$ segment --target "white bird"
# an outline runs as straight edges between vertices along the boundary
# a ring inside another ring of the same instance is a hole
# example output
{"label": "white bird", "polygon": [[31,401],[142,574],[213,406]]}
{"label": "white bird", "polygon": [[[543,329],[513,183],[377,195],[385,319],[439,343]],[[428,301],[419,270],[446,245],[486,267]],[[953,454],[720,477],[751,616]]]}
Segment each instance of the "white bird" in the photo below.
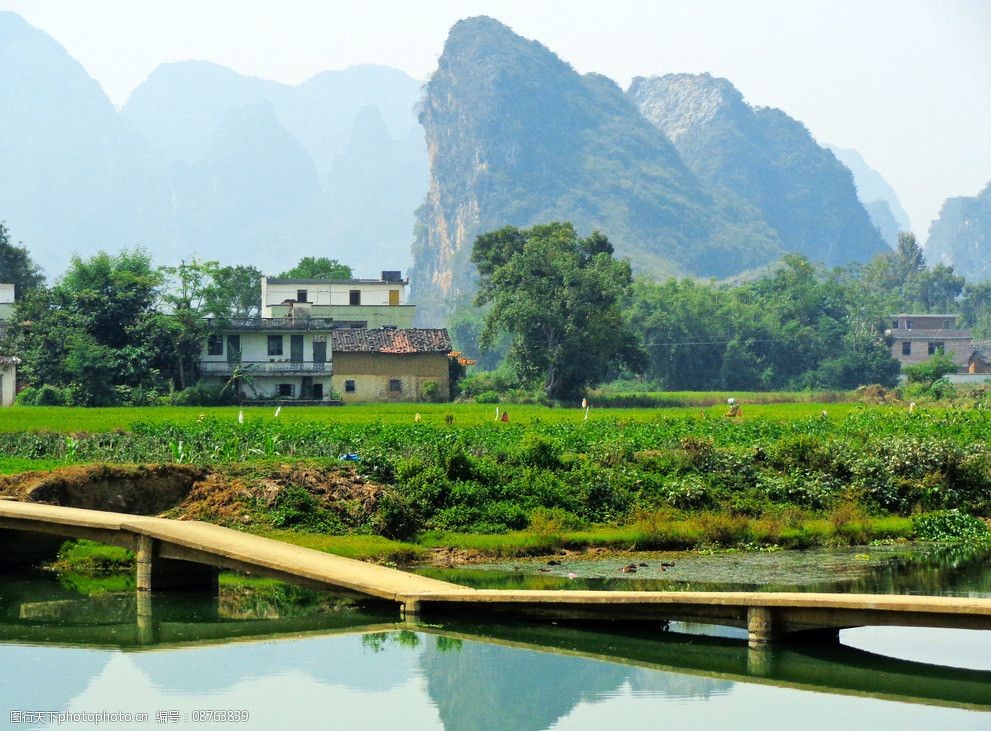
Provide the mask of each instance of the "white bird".
{"label": "white bird", "polygon": [[239,410],[238,419],[238,423],[243,425],[244,421],[244,414],[243,409]]}
{"label": "white bird", "polygon": [[274,416],[277,418],[279,417],[281,410],[281,406],[282,405],[278,406],[275,412]]}

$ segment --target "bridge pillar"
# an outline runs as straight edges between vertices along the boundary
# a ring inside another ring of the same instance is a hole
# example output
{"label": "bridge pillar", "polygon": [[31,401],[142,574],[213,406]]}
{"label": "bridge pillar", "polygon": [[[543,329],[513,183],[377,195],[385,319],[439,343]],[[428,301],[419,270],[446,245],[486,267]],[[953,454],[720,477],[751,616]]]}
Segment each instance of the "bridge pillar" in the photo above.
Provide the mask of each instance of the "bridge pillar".
{"label": "bridge pillar", "polygon": [[773,610],[767,607],[749,607],[747,611],[748,631],[748,642],[751,647],[760,647],[779,638],[780,630],[777,619]]}
{"label": "bridge pillar", "polygon": [[421,612],[421,601],[414,599],[406,599],[403,603],[401,610],[402,618],[408,622],[418,622]]}
{"label": "bridge pillar", "polygon": [[140,591],[187,590],[200,590],[215,593],[219,592],[219,568],[195,562],[164,558],[159,555],[158,542],[146,535],[139,535],[136,557],[136,587]]}

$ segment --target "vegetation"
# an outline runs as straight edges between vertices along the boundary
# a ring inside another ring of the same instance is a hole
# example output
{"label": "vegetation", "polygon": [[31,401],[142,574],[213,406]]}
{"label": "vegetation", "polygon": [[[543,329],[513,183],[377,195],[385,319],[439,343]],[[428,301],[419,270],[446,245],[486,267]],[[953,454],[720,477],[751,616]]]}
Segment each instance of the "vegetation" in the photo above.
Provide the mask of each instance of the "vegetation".
{"label": "vegetation", "polygon": [[[936,534],[918,516],[947,509],[980,516],[991,515],[991,418],[988,409],[916,409],[825,404],[780,404],[760,407],[769,417],[721,418],[722,408],[601,413],[585,422],[578,411],[529,407],[529,423],[479,421],[448,426],[440,409],[415,422],[409,410],[392,407],[396,420],[359,422],[343,416],[310,421],[251,415],[240,425],[232,411],[179,422],[137,423],[128,430],[67,436],[49,432],[0,433],[0,452],[15,458],[89,462],[187,462],[212,465],[213,477],[200,482],[176,514],[284,537],[293,534],[381,537],[428,546],[529,553],[551,546],[680,548],[707,544],[808,546]],[[370,550],[398,560],[416,550],[386,543]],[[486,407],[465,405],[462,413],[480,416]],[[344,454],[357,454],[359,462],[337,462]],[[467,538],[480,535],[503,535],[492,539]],[[341,550],[359,550],[345,541]]]}
{"label": "vegetation", "polygon": [[612,368],[625,367],[637,371],[644,358],[622,316],[618,303],[631,284],[630,264],[613,260],[613,248],[606,237],[596,232],[580,240],[571,224],[554,223],[522,230],[510,226],[478,237],[471,254],[480,276],[476,305],[490,305],[480,343],[483,348],[495,341],[498,332],[507,332],[512,339],[506,358],[521,383],[531,386],[540,384],[549,399],[576,399],[586,387],[602,382]]}
{"label": "vegetation", "polygon": [[301,259],[295,267],[278,275],[281,278],[316,279],[345,280],[353,278],[353,273],[351,267],[341,263],[335,259],[331,260],[325,257],[318,257],[306,256]]}
{"label": "vegetation", "polygon": [[4,221],[0,222],[0,279],[4,283],[13,283],[15,287],[15,296],[20,297],[30,290],[44,284],[44,277],[39,269],[31,259],[26,248],[22,245],[16,245],[11,242],[9,231]]}

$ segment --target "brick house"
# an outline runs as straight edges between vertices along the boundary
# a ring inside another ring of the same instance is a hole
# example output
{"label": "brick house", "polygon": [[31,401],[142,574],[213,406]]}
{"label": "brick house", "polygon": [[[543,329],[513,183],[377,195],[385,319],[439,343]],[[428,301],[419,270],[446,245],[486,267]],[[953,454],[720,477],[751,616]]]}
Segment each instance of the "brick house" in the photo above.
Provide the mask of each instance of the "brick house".
{"label": "brick house", "polygon": [[985,374],[991,375],[991,341],[974,341],[972,352],[968,362],[967,372],[974,375]]}
{"label": "brick house", "polygon": [[445,401],[450,399],[451,341],[446,329],[379,329],[335,328],[330,332],[334,362],[332,379],[334,390],[345,403],[362,402],[412,402],[436,399]]}
{"label": "brick house", "polygon": [[961,372],[967,372],[974,349],[971,331],[957,328],[958,314],[898,314],[892,316],[892,327],[886,333],[892,340],[891,350],[892,356],[904,366],[917,364],[925,361],[937,353],[944,353],[950,356],[958,366]]}

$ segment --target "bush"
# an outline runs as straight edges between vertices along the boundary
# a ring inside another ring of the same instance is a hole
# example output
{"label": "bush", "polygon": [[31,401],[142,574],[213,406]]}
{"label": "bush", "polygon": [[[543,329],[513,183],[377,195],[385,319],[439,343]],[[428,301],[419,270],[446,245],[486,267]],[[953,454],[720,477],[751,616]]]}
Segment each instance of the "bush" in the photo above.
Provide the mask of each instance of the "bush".
{"label": "bush", "polygon": [[500,396],[496,391],[488,390],[490,391],[485,391],[475,396],[476,403],[483,404],[496,404],[500,402]]}
{"label": "bush", "polygon": [[935,383],[949,374],[956,373],[959,369],[952,357],[943,353],[937,353],[929,359],[916,365],[903,367],[903,371],[909,384],[919,384],[928,389],[933,387]]}
{"label": "bush", "polygon": [[954,509],[928,513],[913,518],[913,526],[917,537],[923,540],[940,541],[977,541],[984,542],[991,541],[991,532],[986,524],[981,519]]}
{"label": "bush", "polygon": [[224,390],[224,385],[200,382],[180,391],[173,392],[164,397],[168,405],[185,406],[217,406],[232,405],[236,403],[236,394],[234,389]]}
{"label": "bush", "polygon": [[66,406],[71,404],[71,391],[67,388],[60,388],[46,384],[39,387],[25,387],[17,396],[16,403],[20,405],[33,406]]}
{"label": "bush", "polygon": [[438,402],[442,400],[440,397],[440,388],[438,383],[433,381],[427,381],[422,384],[421,389],[424,400],[428,402]]}

